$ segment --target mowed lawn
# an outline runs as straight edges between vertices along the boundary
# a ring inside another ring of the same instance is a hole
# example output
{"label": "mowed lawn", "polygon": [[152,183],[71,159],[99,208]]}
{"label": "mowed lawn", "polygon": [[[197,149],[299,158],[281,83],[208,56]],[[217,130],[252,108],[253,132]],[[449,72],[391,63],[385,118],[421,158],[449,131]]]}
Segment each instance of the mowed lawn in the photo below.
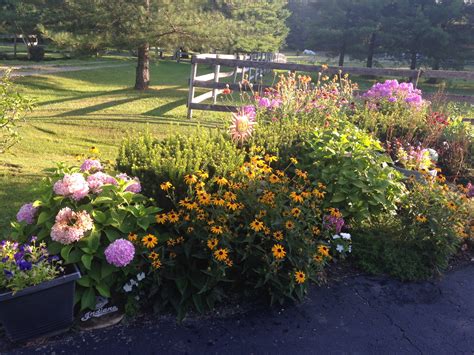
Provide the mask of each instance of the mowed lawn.
{"label": "mowed lawn", "polygon": [[151,89],[142,93],[133,89],[135,70],[135,61],[124,61],[116,67],[25,77],[14,79],[22,93],[36,101],[36,107],[32,113],[28,114],[20,129],[22,140],[10,152],[0,156],[0,235],[6,233],[6,228],[20,206],[34,198],[34,189],[46,174],[46,170],[54,167],[56,162],[75,163],[77,154],[86,154],[92,146],[99,147],[103,159],[114,160],[121,141],[125,135],[148,129],[158,137],[162,137],[179,132],[188,132],[198,125],[209,126],[219,125],[229,115],[206,112],[195,112],[192,122],[186,119],[186,102],[188,90],[189,64],[163,61],[151,65]]}

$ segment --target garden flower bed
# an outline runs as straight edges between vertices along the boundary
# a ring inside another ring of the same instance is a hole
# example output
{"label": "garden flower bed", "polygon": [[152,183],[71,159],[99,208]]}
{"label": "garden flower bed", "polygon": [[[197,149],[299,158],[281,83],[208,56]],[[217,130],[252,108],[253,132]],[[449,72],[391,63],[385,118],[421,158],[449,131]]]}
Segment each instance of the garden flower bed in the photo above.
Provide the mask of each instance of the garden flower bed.
{"label": "garden flower bed", "polygon": [[[473,128],[461,121],[450,108],[427,102],[413,85],[389,81],[376,85],[359,99],[352,96],[354,86],[346,76],[327,77],[323,71],[314,83],[308,76],[284,75],[274,89],[252,93],[247,104],[230,118],[227,129],[210,132],[199,131],[193,136],[176,136],[159,142],[146,133],[124,139],[115,167],[106,169],[94,153],[78,167],[58,166],[57,170],[45,181],[37,200],[26,204],[19,211],[10,237],[22,243],[33,236],[46,245],[50,253],[59,255],[65,265],[76,264],[83,276],[76,282],[76,312],[94,310],[99,296],[109,298],[129,315],[143,310],[174,311],[181,320],[191,311],[210,312],[217,305],[237,297],[258,297],[272,304],[303,300],[310,282],[324,283],[325,267],[350,257],[364,271],[390,274],[402,280],[416,280],[433,277],[443,270],[458,251],[472,248],[474,229],[472,172]],[[8,279],[11,270],[4,269],[3,280]],[[123,173],[106,173],[115,168]]]}

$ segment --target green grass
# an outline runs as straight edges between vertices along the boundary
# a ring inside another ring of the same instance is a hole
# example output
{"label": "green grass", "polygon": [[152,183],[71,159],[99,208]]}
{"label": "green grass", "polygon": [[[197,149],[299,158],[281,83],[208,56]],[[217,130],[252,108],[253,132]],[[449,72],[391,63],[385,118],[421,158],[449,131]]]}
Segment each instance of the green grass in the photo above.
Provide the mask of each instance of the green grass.
{"label": "green grass", "polygon": [[187,82],[190,70],[189,64],[162,61],[151,66],[151,89],[144,92],[137,92],[130,87],[134,84],[135,62],[129,62],[119,67],[18,78],[16,82],[21,92],[36,100],[36,107],[19,129],[23,140],[9,152],[0,157],[0,230],[5,228],[21,204],[34,198],[33,189],[45,175],[45,170],[54,167],[55,162],[63,161],[74,164],[76,155],[87,152],[92,145],[100,149],[103,159],[115,159],[118,147],[123,137],[127,134],[148,129],[157,136],[162,137],[179,132],[187,132],[197,125],[218,125],[220,119],[227,115],[196,111],[192,122],[186,119]]}

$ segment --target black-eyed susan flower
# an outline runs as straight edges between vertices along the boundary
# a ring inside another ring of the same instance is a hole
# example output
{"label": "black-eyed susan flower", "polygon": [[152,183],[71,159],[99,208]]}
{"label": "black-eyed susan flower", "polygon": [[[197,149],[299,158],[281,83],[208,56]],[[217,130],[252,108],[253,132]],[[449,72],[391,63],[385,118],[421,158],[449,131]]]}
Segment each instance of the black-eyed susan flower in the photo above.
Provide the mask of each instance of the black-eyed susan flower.
{"label": "black-eyed susan flower", "polygon": [[97,155],[100,154],[100,151],[98,147],[92,146],[89,150],[91,154]]}
{"label": "black-eyed susan flower", "polygon": [[306,276],[304,272],[302,271],[296,271],[294,274],[295,279],[298,284],[301,284],[305,282],[306,278]]}
{"label": "black-eyed susan flower", "polygon": [[163,214],[159,214],[155,216],[155,219],[157,223],[161,224],[165,224],[168,219],[167,215],[164,212]]}
{"label": "black-eyed susan flower", "polygon": [[279,182],[280,182],[280,178],[275,174],[271,174],[269,177],[269,182],[273,184],[275,184]]}
{"label": "black-eyed susan flower", "polygon": [[175,223],[179,221],[179,217],[178,213],[173,210],[169,212],[167,216],[169,222],[171,223]]}
{"label": "black-eyed susan flower", "polygon": [[449,209],[453,211],[457,210],[457,207],[455,203],[451,201],[449,201],[446,205],[448,208]]}
{"label": "black-eyed susan flower", "polygon": [[284,236],[282,231],[276,231],[273,233],[273,237],[277,240],[280,241],[281,239],[282,241]]}
{"label": "black-eyed susan flower", "polygon": [[136,241],[138,237],[137,234],[133,233],[129,233],[128,238],[128,239],[130,242],[134,242]]}
{"label": "black-eyed susan flower", "polygon": [[161,268],[162,264],[160,260],[158,259],[157,259],[152,262],[152,266],[154,269],[158,269]]}
{"label": "black-eyed susan flower", "polygon": [[224,199],[227,201],[235,201],[237,199],[237,195],[234,193],[230,191],[226,191],[224,194]]}
{"label": "black-eyed susan flower", "polygon": [[321,255],[325,256],[329,256],[329,247],[328,247],[324,245],[319,245],[318,247],[318,251]]}
{"label": "black-eyed susan flower", "polygon": [[229,182],[226,178],[221,176],[218,176],[214,178],[214,182],[218,184],[220,186],[224,186],[228,184]]}
{"label": "black-eyed susan flower", "polygon": [[294,191],[293,190],[290,194],[290,197],[293,201],[294,202],[298,203],[302,203],[304,200],[303,196],[299,194]]}
{"label": "black-eyed susan flower", "polygon": [[217,197],[212,200],[212,204],[216,206],[223,206],[227,203],[226,202],[223,198]]}
{"label": "black-eyed susan flower", "polygon": [[186,184],[191,185],[197,183],[198,179],[197,179],[196,175],[192,174],[188,174],[184,176],[184,180]]}
{"label": "black-eyed susan flower", "polygon": [[142,238],[142,242],[144,246],[151,249],[157,245],[158,241],[157,237],[151,234],[148,234]]}
{"label": "black-eyed susan flower", "polygon": [[295,207],[296,208],[294,208],[291,210],[291,214],[295,217],[299,217],[301,213],[301,210],[300,209]]}
{"label": "black-eyed susan flower", "polygon": [[290,220],[289,220],[285,222],[285,228],[289,230],[293,229],[295,226],[294,222]]}
{"label": "black-eyed susan flower", "polygon": [[321,231],[318,227],[314,226],[313,225],[312,230],[313,235],[317,236],[318,235],[322,232]]}
{"label": "black-eyed susan flower", "polygon": [[258,232],[264,229],[264,227],[265,227],[263,222],[259,220],[256,219],[250,223],[250,228],[256,232]]}
{"label": "black-eyed susan flower", "polygon": [[211,228],[211,232],[218,235],[223,234],[223,227],[221,226],[212,226]]}
{"label": "black-eyed susan flower", "polygon": [[417,215],[416,218],[417,221],[421,223],[423,223],[427,222],[427,218],[425,216],[421,215]]}
{"label": "black-eyed susan flower", "polygon": [[148,259],[155,260],[159,258],[159,254],[154,251],[150,253],[148,257],[150,258]]}
{"label": "black-eyed susan flower", "polygon": [[291,163],[295,165],[299,164],[298,163],[298,160],[296,158],[292,157],[291,156],[290,161]]}
{"label": "black-eyed susan flower", "polygon": [[211,238],[207,240],[207,247],[212,250],[218,245],[218,239],[216,238]]}
{"label": "black-eyed susan flower", "polygon": [[228,202],[226,206],[227,206],[228,209],[232,211],[236,211],[239,207],[239,204],[235,202]]}
{"label": "black-eyed susan flower", "polygon": [[225,248],[219,248],[221,249],[217,249],[214,253],[214,257],[219,261],[225,261],[228,257],[228,250]]}
{"label": "black-eyed susan flower", "polygon": [[299,177],[306,180],[308,177],[308,173],[299,169],[295,169],[295,174]]}
{"label": "black-eyed susan flower", "polygon": [[313,189],[313,192],[312,190],[313,195],[319,199],[325,198],[324,197],[326,193],[326,192],[318,190],[319,189]]}
{"label": "black-eyed susan flower", "polygon": [[321,263],[323,260],[323,256],[319,254],[315,254],[313,257],[313,260],[318,263]]}
{"label": "black-eyed susan flower", "polygon": [[264,159],[266,162],[270,163],[278,160],[279,159],[275,156],[267,154],[265,154]]}
{"label": "black-eyed susan flower", "polygon": [[286,252],[283,246],[279,244],[274,244],[272,248],[272,252],[274,257],[277,259],[282,259],[286,256]]}
{"label": "black-eyed susan flower", "polygon": [[174,186],[170,183],[172,182],[167,181],[160,184],[160,188],[164,191],[166,192]]}

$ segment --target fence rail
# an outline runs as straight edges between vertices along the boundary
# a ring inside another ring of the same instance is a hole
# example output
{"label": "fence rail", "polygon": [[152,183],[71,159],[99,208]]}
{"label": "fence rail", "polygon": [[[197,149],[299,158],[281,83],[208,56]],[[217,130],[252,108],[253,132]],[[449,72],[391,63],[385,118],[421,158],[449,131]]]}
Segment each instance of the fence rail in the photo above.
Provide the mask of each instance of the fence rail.
{"label": "fence rail", "polygon": [[[273,54],[273,58],[267,52],[266,56],[260,56],[250,55],[243,57],[228,55],[213,55],[205,54],[193,56],[191,60],[192,66],[190,81],[190,91],[188,101],[188,118],[192,118],[192,110],[203,110],[231,112],[235,112],[239,107],[227,105],[216,105],[216,97],[226,88],[236,91],[248,91],[250,87],[237,82],[238,76],[251,82],[260,75],[272,70],[282,70],[296,72],[321,72],[324,68],[320,65],[315,65],[292,63],[286,63],[285,59]],[[474,71],[420,70],[403,69],[347,67],[329,67],[324,69],[327,74],[345,74],[378,77],[392,77],[413,78],[417,80],[421,78],[446,79],[458,79],[474,81]],[[215,67],[214,73],[196,76],[198,64],[210,65]],[[474,96],[464,95],[446,95],[451,99],[466,102],[474,103]],[[213,90],[194,98],[195,88],[202,88]],[[269,87],[269,85],[254,83],[251,90],[259,91]],[[218,79],[231,76],[235,76],[232,83],[221,83]],[[233,68],[232,72],[220,73],[221,66]],[[213,97],[213,104],[203,104],[202,102]]]}

